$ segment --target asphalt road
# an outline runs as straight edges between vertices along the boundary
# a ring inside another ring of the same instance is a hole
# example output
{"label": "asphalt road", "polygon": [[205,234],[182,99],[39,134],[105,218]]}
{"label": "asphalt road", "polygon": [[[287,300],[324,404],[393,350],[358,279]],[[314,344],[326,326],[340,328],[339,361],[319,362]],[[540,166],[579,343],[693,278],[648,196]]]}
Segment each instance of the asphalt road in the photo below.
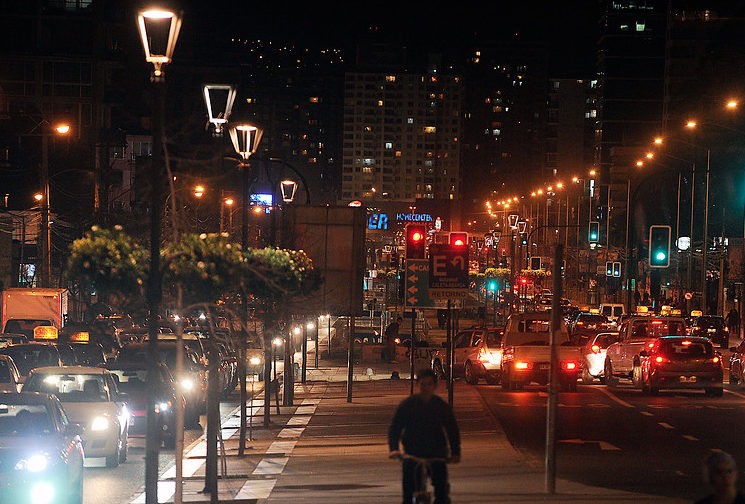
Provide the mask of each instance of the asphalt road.
{"label": "asphalt road", "polygon": [[[702,391],[662,391],[658,397],[645,396],[624,381],[615,389],[600,385],[579,385],[577,393],[560,393],[557,426],[558,477],[589,485],[677,498],[692,499],[702,496],[706,491],[700,476],[700,464],[709,450],[718,449],[729,452],[739,461],[745,462],[745,392],[728,385],[723,398],[706,397]],[[545,449],[547,387],[531,386],[522,391],[506,392],[497,386],[477,385],[479,392],[504,429],[511,443],[538,467],[543,463]]]}

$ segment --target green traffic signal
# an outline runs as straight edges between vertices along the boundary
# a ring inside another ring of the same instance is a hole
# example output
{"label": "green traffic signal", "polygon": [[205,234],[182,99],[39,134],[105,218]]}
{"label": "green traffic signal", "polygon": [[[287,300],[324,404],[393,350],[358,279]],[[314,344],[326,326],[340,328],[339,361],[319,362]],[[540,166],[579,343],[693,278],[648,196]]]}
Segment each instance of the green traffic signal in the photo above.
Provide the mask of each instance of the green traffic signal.
{"label": "green traffic signal", "polygon": [[598,242],[600,233],[599,222],[594,221],[589,223],[589,242],[594,243]]}
{"label": "green traffic signal", "polygon": [[649,266],[653,268],[664,268],[669,267],[669,257],[671,237],[671,227],[663,225],[655,225],[650,227],[649,236]]}
{"label": "green traffic signal", "polygon": [[495,291],[497,287],[497,284],[495,280],[490,280],[492,281],[489,281],[487,286],[488,290],[493,291]]}

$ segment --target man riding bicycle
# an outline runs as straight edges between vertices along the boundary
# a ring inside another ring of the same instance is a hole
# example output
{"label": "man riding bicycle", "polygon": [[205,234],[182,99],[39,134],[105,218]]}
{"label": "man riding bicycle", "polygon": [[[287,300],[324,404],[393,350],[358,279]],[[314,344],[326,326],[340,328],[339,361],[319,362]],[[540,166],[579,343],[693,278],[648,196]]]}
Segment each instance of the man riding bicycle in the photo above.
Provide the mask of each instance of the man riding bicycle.
{"label": "man riding bicycle", "polygon": [[[406,454],[419,458],[442,460],[429,462],[430,475],[435,495],[435,504],[446,504],[450,503],[448,475],[445,459],[449,463],[458,463],[460,459],[460,435],[456,420],[448,403],[435,394],[437,386],[437,377],[431,369],[422,369],[416,375],[419,393],[405,399],[399,404],[389,429],[388,437],[390,452],[388,457],[394,459],[403,457],[398,443],[401,443]],[[409,459],[402,459],[403,504],[411,504],[414,492],[417,485],[416,477],[417,461]]]}

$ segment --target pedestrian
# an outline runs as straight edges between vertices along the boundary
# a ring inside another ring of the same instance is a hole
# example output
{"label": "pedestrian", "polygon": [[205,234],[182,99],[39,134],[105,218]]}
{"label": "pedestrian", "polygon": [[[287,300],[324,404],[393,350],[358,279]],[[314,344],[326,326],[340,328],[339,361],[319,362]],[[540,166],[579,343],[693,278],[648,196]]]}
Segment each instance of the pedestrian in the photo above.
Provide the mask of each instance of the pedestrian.
{"label": "pedestrian", "polygon": [[727,453],[719,451],[712,451],[706,458],[702,467],[704,481],[710,485],[713,489],[714,493],[700,500],[696,501],[696,504],[745,504],[745,495],[738,491],[736,486],[737,478],[737,469],[735,461],[732,456]]}
{"label": "pedestrian", "polygon": [[740,317],[738,311],[733,307],[725,318],[728,329],[731,336],[739,338],[739,333]]}
{"label": "pedestrian", "polygon": [[649,294],[646,290],[643,295],[643,297],[642,304],[645,306],[650,306],[651,304],[651,302]]}
{"label": "pedestrian", "polygon": [[443,309],[437,309],[437,311],[438,325],[439,329],[444,329],[446,324],[447,318],[447,310]]}
{"label": "pedestrian", "polygon": [[639,306],[642,298],[640,292],[636,289],[633,296],[634,298],[634,302],[635,306]]}
{"label": "pedestrian", "polygon": [[403,322],[403,318],[399,316],[396,321],[389,324],[385,331],[385,337],[387,356],[388,362],[397,362],[396,357],[396,349],[399,342],[399,334],[400,328]]}
{"label": "pedestrian", "polygon": [[[389,458],[393,459],[402,458],[401,445],[405,454],[420,458],[432,458],[445,459],[449,463],[460,463],[460,435],[457,423],[449,404],[435,394],[437,386],[437,377],[431,369],[426,368],[419,371],[416,376],[418,389],[418,393],[403,400],[398,406],[388,432]],[[434,504],[450,504],[448,474],[445,461],[432,461],[429,465],[431,479],[435,495]],[[402,465],[403,504],[410,504],[416,487],[417,462],[404,457]]]}

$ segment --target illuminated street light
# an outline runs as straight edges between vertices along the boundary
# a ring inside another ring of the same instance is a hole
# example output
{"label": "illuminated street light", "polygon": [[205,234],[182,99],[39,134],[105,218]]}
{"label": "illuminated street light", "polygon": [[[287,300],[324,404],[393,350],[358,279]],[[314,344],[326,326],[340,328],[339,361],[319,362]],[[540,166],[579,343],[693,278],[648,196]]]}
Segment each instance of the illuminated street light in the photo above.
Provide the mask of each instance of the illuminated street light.
{"label": "illuminated street light", "polygon": [[590,170],[589,173],[590,176],[595,176],[596,174],[596,170],[592,169],[594,170]]}
{"label": "illuminated street light", "polygon": [[292,180],[285,180],[280,182],[280,187],[282,194],[283,201],[286,203],[290,203],[294,200],[294,196],[297,188],[297,183]]}
{"label": "illuminated street light", "polygon": [[737,107],[738,106],[738,102],[734,100],[730,100],[732,101],[727,102],[726,106],[731,109],[733,109]]}
{"label": "illuminated street light", "polygon": [[60,134],[67,134],[70,130],[70,125],[68,124],[60,124],[54,129]]}
{"label": "illuminated street light", "polygon": [[36,200],[37,201],[41,201],[43,198],[44,197],[43,194],[39,193],[36,193],[34,196],[34,197]]}
{"label": "illuminated street light", "polygon": [[195,187],[194,194],[195,197],[202,197],[205,191],[204,187],[200,185]]}
{"label": "illuminated street light", "polygon": [[636,162],[636,165],[639,166],[643,166],[643,161],[640,160]]}
{"label": "illuminated street light", "polygon": [[244,161],[248,160],[251,155],[255,153],[258,147],[263,131],[259,128],[255,126],[246,124],[241,124],[230,129],[230,136],[236,152],[241,156]]}
{"label": "illuminated street light", "polygon": [[654,139],[654,143],[659,145],[663,143],[663,139],[658,137]]}
{"label": "illuminated street light", "polygon": [[697,125],[698,124],[694,121],[688,121],[686,125],[686,127],[691,128],[695,128]]}
{"label": "illuminated street light", "polygon": [[[153,63],[154,67],[153,75],[156,80],[162,78],[162,65],[171,62],[182,21],[180,17],[174,12],[162,10],[141,11],[138,15],[138,26],[147,62]],[[166,37],[162,36],[167,33]]]}
{"label": "illuminated street light", "polygon": [[222,133],[223,127],[228,121],[236,95],[236,89],[231,85],[206,84],[203,88],[205,102],[207,109],[209,122],[214,125],[214,137],[222,137]]}
{"label": "illuminated street light", "polygon": [[225,200],[225,204],[229,206],[233,205],[234,201],[232,198],[228,198],[226,199]]}

